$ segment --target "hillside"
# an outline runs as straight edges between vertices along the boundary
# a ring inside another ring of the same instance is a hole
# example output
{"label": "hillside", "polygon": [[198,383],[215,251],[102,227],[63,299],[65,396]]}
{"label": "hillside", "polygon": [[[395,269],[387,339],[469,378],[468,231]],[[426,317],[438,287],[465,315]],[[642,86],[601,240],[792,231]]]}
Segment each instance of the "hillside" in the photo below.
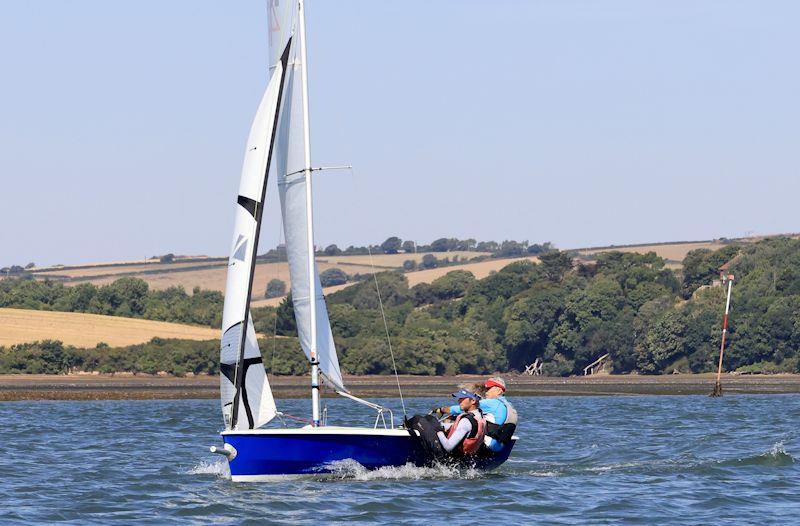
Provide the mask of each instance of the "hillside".
{"label": "hillside", "polygon": [[[224,292],[226,278],[227,258],[214,258],[196,257],[191,259],[182,257],[179,261],[172,263],[161,263],[157,261],[146,263],[139,261],[127,263],[94,264],[66,267],[51,267],[31,270],[36,279],[51,279],[61,281],[70,286],[86,283],[97,285],[109,284],[123,276],[135,277],[146,281],[152,290],[163,290],[175,286],[181,286],[190,292],[196,287],[206,290]],[[402,269],[404,260],[413,260],[419,264],[425,255],[432,254],[440,258],[444,257],[466,259],[487,255],[486,253],[467,251],[454,251],[445,253],[387,254],[377,254],[372,257],[365,255],[317,256],[317,264],[320,272],[332,268],[340,268],[349,275],[371,273],[375,271]],[[284,262],[271,263],[267,262],[260,262],[256,264],[255,289],[262,292],[268,281],[272,279],[289,280],[288,264]]]}
{"label": "hillside", "polygon": [[631,246],[592,248],[588,249],[579,249],[576,251],[579,256],[594,256],[601,253],[615,251],[630,253],[645,254],[653,251],[656,255],[665,260],[668,265],[679,268],[682,262],[690,251],[700,249],[717,250],[725,245],[723,242],[716,240],[704,241],[658,244],[633,245]]}
{"label": "hillside", "polygon": [[[472,263],[467,263],[460,265],[446,266],[430,269],[407,272],[405,274],[408,279],[409,287],[422,283],[430,283],[439,278],[454,270],[462,270],[470,272],[479,280],[499,270],[513,262],[526,260],[536,263],[539,259],[536,257],[527,257],[525,258],[515,258],[493,259]],[[283,301],[283,297],[278,298],[262,299],[257,299],[251,303],[251,307],[277,306]],[[352,286],[356,283],[346,283],[346,284],[323,288],[323,292],[326,296]]]}
{"label": "hillside", "polygon": [[[30,273],[37,279],[53,279],[72,287],[85,282],[97,285],[107,285],[122,277],[134,277],[145,281],[151,290],[166,290],[172,287],[183,287],[190,295],[196,287],[204,290],[224,292],[226,280],[227,259],[222,257],[192,256],[179,256],[174,263],[163,263],[156,259],[121,262],[99,263],[65,267],[33,268]],[[438,258],[457,259],[465,263],[421,270],[406,271],[409,286],[431,282],[452,270],[459,269],[470,271],[478,280],[520,258],[497,258],[471,263],[472,258],[490,256],[487,252],[467,251],[427,252],[417,253],[317,256],[317,264],[320,272],[333,268],[341,269],[350,276],[390,270],[403,270],[404,261],[412,260],[419,264],[428,253]],[[699,249],[717,250],[734,240],[706,240],[702,241],[686,241],[632,245],[569,249],[579,259],[595,260],[600,254],[613,251],[641,254],[652,252],[664,260],[666,267],[679,271],[688,252]],[[278,306],[284,297],[265,299],[264,292],[267,283],[273,279],[290,282],[287,262],[259,262],[256,266],[252,307]],[[345,284],[325,288],[324,293],[328,295],[351,286],[356,282],[352,281]],[[752,243],[760,241],[764,237],[752,237],[735,240],[740,243]],[[526,257],[535,263],[538,258]]]}
{"label": "hillside", "polygon": [[[613,373],[657,374],[679,372],[699,373],[714,370],[718,359],[721,318],[725,303],[725,289],[718,284],[721,265],[735,277],[724,369],[743,373],[800,372],[800,241],[786,236],[745,243],[727,243],[718,250],[701,249],[688,253],[680,273],[666,267],[666,261],[655,254],[614,251],[598,254],[591,264],[577,264],[570,253],[554,251],[542,254],[536,262],[520,258],[493,273],[490,264],[502,265],[509,260],[486,260],[480,280],[459,266],[433,270],[448,274],[426,281],[409,286],[413,273],[383,272],[377,274],[381,295],[380,300],[371,279],[327,295],[328,310],[342,370],[354,374],[385,374],[392,370],[385,334],[389,333],[398,370],[406,375],[487,374],[497,371],[521,370],[538,359],[544,375],[563,376],[578,374],[600,357],[608,355]],[[149,290],[145,281],[125,276],[111,285],[70,287],[58,282],[14,279],[0,281],[0,306],[41,310],[23,313],[25,317],[64,315],[57,311],[111,314],[126,324],[150,324],[146,318],[208,326],[211,338],[216,340],[224,299],[219,291]],[[31,340],[68,338],[56,328],[21,336],[28,346],[0,347],[0,372],[62,372],[68,370],[198,373],[216,370],[217,341],[162,340],[163,336],[144,344],[94,349]],[[297,349],[295,321],[291,304],[252,310],[256,330],[270,336],[262,344],[268,369],[275,374],[302,374],[309,364]],[[65,357],[54,371],[46,357],[57,354]],[[102,342],[121,332],[108,325],[104,330]],[[114,322],[111,318],[81,316],[75,319]],[[15,324],[0,318],[3,335]],[[77,331],[81,337],[94,328],[90,322]],[[61,324],[74,332],[77,321]],[[144,334],[139,341],[157,335]]]}
{"label": "hillside", "polygon": [[101,342],[114,346],[123,346],[147,342],[156,337],[195,340],[211,340],[219,338],[219,330],[182,324],[93,314],[5,308],[0,308],[0,347],[41,340],[59,340],[69,345],[84,347],[93,347]]}

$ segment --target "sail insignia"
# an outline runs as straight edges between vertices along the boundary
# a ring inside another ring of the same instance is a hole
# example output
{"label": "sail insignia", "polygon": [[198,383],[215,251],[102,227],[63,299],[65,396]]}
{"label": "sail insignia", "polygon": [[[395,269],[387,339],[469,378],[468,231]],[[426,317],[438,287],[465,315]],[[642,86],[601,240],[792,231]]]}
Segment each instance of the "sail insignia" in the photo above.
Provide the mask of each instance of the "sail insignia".
{"label": "sail insignia", "polygon": [[257,202],[256,201],[245,196],[239,195],[237,199],[237,203],[247,210],[251,216],[256,217]]}

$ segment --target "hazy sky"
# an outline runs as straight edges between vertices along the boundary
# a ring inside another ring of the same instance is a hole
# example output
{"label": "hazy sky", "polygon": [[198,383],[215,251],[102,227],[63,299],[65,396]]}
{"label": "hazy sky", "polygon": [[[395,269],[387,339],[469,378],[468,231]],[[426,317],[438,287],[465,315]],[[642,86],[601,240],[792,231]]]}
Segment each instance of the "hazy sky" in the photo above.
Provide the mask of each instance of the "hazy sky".
{"label": "hazy sky", "polygon": [[[799,231],[800,173],[800,1],[497,0],[445,1],[307,0],[313,164],[354,164],[355,172],[324,172],[315,178],[316,244],[365,244],[393,235],[428,242],[440,236],[553,241],[561,248]],[[227,255],[245,140],[267,78],[266,1],[129,1],[0,2],[0,265],[72,263],[139,258],[163,253]],[[268,249],[278,242],[277,192],[271,184],[261,246]]]}

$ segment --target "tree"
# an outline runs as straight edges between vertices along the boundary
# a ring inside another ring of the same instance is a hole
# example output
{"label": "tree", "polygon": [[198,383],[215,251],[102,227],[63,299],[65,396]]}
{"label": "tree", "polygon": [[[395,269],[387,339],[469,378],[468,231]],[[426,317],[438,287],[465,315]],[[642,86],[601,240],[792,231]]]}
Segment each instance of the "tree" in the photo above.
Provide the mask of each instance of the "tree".
{"label": "tree", "polygon": [[320,281],[323,287],[327,287],[339,285],[346,283],[348,281],[348,277],[345,272],[338,268],[330,268],[320,273]]}
{"label": "tree", "polygon": [[390,254],[397,254],[402,246],[402,241],[399,237],[393,236],[386,239],[380,246],[383,253]]}
{"label": "tree", "polygon": [[341,254],[342,252],[338,247],[336,244],[332,244],[325,247],[324,251],[324,255],[329,256],[336,256]]}
{"label": "tree", "polygon": [[416,261],[412,259],[408,259],[410,260],[405,260],[403,263],[403,267],[405,271],[412,271],[416,269],[417,265]]}
{"label": "tree", "polygon": [[29,262],[25,267],[26,270],[31,269],[35,267],[35,263],[33,262]]}
{"label": "tree", "polygon": [[459,240],[456,245],[456,250],[465,251],[470,251],[475,249],[476,243],[475,239],[470,238],[463,240]]}
{"label": "tree", "polygon": [[538,357],[542,357],[552,331],[563,309],[565,300],[565,290],[556,286],[544,284],[533,289],[531,294],[521,297],[508,307],[504,313],[507,324],[503,343],[506,348],[509,365],[520,370],[531,363]]}
{"label": "tree", "polygon": [[496,252],[499,248],[498,242],[490,241],[487,242],[485,241],[477,243],[476,250],[480,252],[492,252],[490,253]]}
{"label": "tree", "polygon": [[566,253],[557,250],[543,254],[539,257],[541,263],[543,272],[548,280],[557,283],[561,281],[566,273],[572,269],[573,259]]}
{"label": "tree", "polygon": [[421,267],[426,269],[435,268],[439,265],[439,261],[433,254],[427,254],[423,256],[421,263]]}
{"label": "tree", "polygon": [[441,277],[434,280],[430,285],[430,291],[438,300],[447,300],[464,296],[469,288],[475,280],[474,275],[470,272],[463,270],[454,270]]}
{"label": "tree", "polygon": [[138,317],[144,315],[149,289],[148,283],[143,280],[131,277],[125,277],[117,280],[111,284],[100,288],[102,290],[108,287],[110,291],[109,297],[114,308],[115,314],[120,315]]}
{"label": "tree", "polygon": [[522,256],[526,248],[526,243],[521,243],[511,240],[507,240],[502,242],[499,251],[496,252],[495,257],[517,257]]}
{"label": "tree", "polygon": [[716,251],[712,251],[708,249],[698,249],[689,252],[683,261],[683,275],[682,290],[684,298],[689,298],[697,288],[703,285],[707,285],[719,275],[719,267],[733,258],[739,252],[740,248],[737,244],[730,244]]}
{"label": "tree", "polygon": [[431,243],[430,248],[432,252],[444,252],[454,250],[459,240],[451,238],[440,238],[435,240]]}
{"label": "tree", "polygon": [[269,281],[266,287],[265,296],[266,299],[272,298],[281,297],[286,294],[286,286],[285,282],[279,279],[275,278]]}
{"label": "tree", "polygon": [[294,315],[293,303],[291,291],[282,301],[278,307],[276,313],[276,334],[284,336],[296,336],[297,332],[296,321]]}
{"label": "tree", "polygon": [[402,243],[402,248],[405,253],[412,253],[416,252],[416,245],[413,241],[409,240],[407,240]]}
{"label": "tree", "polygon": [[173,263],[175,260],[175,256],[173,253],[169,253],[165,255],[164,255],[159,258],[160,263],[164,263],[166,264]]}
{"label": "tree", "polygon": [[546,242],[543,244],[532,244],[527,247],[527,253],[533,255],[537,255],[545,253],[553,250],[554,249],[551,242]]}

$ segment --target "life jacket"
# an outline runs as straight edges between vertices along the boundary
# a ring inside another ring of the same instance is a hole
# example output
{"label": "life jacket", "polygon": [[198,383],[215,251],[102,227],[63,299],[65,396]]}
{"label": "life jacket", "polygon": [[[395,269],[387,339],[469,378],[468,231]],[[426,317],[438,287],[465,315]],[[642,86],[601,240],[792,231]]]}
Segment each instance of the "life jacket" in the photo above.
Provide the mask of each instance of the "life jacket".
{"label": "life jacket", "polygon": [[470,412],[459,414],[452,426],[449,429],[447,437],[450,438],[454,433],[458,425],[462,418],[466,418],[470,421],[472,428],[470,432],[454,450],[464,455],[472,455],[478,452],[484,438],[486,430],[486,421],[482,414],[477,418]]}
{"label": "life jacket", "polygon": [[505,406],[507,410],[507,414],[505,422],[501,425],[493,423],[487,423],[486,435],[493,438],[501,443],[506,444],[511,441],[513,434],[516,429],[518,421],[518,415],[514,407],[504,398],[499,399]]}
{"label": "life jacket", "polygon": [[513,424],[516,426],[518,423],[518,415],[516,410],[508,400],[503,397],[499,399],[506,407],[507,411],[507,415],[504,424]]}

